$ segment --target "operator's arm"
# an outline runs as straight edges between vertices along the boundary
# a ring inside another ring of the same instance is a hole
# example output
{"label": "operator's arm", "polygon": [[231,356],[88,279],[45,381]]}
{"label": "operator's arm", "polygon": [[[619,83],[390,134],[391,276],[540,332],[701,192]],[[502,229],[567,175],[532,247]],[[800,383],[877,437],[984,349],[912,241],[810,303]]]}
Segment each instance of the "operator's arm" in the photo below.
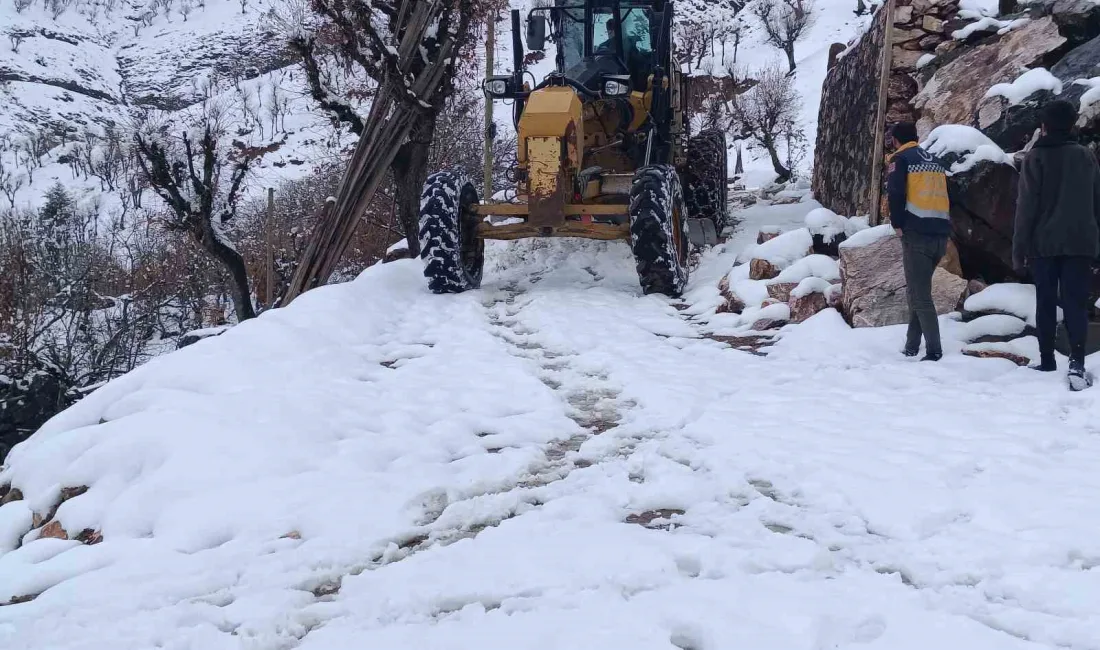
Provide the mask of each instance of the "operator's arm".
{"label": "operator's arm", "polygon": [[1032,152],[1024,160],[1020,174],[1014,228],[1012,254],[1013,264],[1016,270],[1021,270],[1026,267],[1027,257],[1031,249],[1031,244],[1038,214],[1038,206],[1041,189],[1041,172],[1038,157]]}
{"label": "operator's arm", "polygon": [[908,164],[904,157],[895,155],[889,167],[887,186],[891,224],[896,229],[904,229],[906,216],[908,173]]}

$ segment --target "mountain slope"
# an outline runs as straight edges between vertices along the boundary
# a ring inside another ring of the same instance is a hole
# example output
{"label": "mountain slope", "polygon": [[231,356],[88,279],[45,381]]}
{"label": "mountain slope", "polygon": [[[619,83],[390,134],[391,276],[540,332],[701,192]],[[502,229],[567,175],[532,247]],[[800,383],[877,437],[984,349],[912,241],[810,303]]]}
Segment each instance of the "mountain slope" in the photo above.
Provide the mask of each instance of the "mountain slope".
{"label": "mountain slope", "polygon": [[[1090,419],[1100,397],[1066,394],[1059,381],[1011,365],[950,355],[940,364],[906,363],[897,353],[902,329],[850,330],[831,309],[787,331],[765,360],[706,337],[730,322],[714,312],[716,285],[761,223],[798,224],[812,203],[750,211],[735,241],[704,254],[683,304],[641,295],[624,245],[533,242],[494,247],[484,289],[453,297],[427,294],[416,260],[373,267],[352,283],[314,290],[292,305],[149,364],[90,395],[13,451],[0,479],[25,497],[0,507],[0,586],[0,602],[36,599],[0,608],[0,642],[6,648],[305,648],[721,648],[733,639],[759,649],[852,647],[1030,650],[1049,647],[1094,648],[1100,627],[1094,522],[1100,514],[1094,494],[1100,446]],[[28,534],[32,510],[42,516],[64,496],[55,521],[70,536],[101,542],[91,545]],[[946,348],[953,353],[961,326],[945,320]]]}
{"label": "mountain slope", "polygon": [[[206,0],[192,6],[192,0],[164,0],[149,6],[130,0],[103,3],[75,0],[56,18],[43,2],[17,12],[15,3],[0,5],[0,33],[12,46],[0,51],[0,166],[12,172],[19,188],[14,197],[15,208],[40,206],[46,190],[58,180],[87,206],[97,204],[102,216],[116,216],[126,190],[123,186],[111,187],[98,177],[79,174],[71,159],[102,162],[108,139],[118,136],[125,148],[137,119],[145,115],[180,130],[202,102],[247,104],[255,115],[250,119],[235,118],[234,131],[255,130],[260,123],[274,135],[287,134],[286,144],[263,160],[254,183],[261,188],[283,178],[299,177],[320,159],[333,156],[343,142],[324,115],[317,113],[280,35],[268,26],[266,16],[279,7],[269,0]],[[123,175],[136,177],[136,169]]]}

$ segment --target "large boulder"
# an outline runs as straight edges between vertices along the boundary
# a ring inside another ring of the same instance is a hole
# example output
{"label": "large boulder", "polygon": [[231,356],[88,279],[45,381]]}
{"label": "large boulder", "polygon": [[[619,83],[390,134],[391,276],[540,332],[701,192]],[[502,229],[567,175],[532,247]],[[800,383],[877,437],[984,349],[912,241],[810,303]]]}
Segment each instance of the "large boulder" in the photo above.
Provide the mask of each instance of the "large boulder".
{"label": "large boulder", "polygon": [[[853,327],[875,327],[908,323],[909,313],[902,259],[901,242],[888,225],[864,231],[851,238],[840,247],[841,271],[843,286],[841,301],[842,312]],[[967,281],[939,267],[933,275],[933,297],[938,315],[953,312],[966,291]]]}
{"label": "large boulder", "polygon": [[963,273],[966,277],[981,277],[988,281],[998,282],[1016,278],[1012,262],[1012,243],[1018,180],[1018,172],[1011,165],[982,161],[967,171],[954,174],[949,180],[953,237],[957,247]]}
{"label": "large boulder", "polygon": [[1062,84],[1062,91],[1057,94],[1048,90],[1038,90],[1016,104],[1010,104],[1004,97],[991,97],[983,99],[978,109],[976,117],[978,128],[1006,151],[1020,151],[1031,141],[1040,126],[1041,112],[1045,105],[1056,99],[1068,100],[1077,105],[1088,87],[1074,82],[1080,79],[1089,79],[1100,75],[1100,37],[1091,40],[1073,49],[1049,70]]}
{"label": "large boulder", "polygon": [[1022,70],[1042,63],[1046,56],[1064,46],[1068,40],[1060,34],[1055,21],[1049,16],[1028,22],[1004,34],[990,39],[964,52],[935,71],[914,99],[914,106],[922,112],[918,127],[923,136],[938,124],[971,124],[989,88],[995,84],[1010,82],[1016,79]]}

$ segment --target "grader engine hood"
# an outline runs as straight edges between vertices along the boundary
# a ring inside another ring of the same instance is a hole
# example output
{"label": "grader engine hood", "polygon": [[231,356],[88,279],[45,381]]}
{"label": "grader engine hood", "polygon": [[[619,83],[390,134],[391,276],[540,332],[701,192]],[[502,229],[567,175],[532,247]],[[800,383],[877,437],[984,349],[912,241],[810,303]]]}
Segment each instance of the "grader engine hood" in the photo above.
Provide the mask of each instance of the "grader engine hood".
{"label": "grader engine hood", "polygon": [[527,193],[529,205],[528,223],[538,229],[551,232],[565,223],[564,207],[572,198],[574,187],[573,180],[580,163],[584,143],[582,103],[575,90],[568,87],[549,87],[534,92],[530,95],[518,125],[518,156],[520,165],[527,167]]}

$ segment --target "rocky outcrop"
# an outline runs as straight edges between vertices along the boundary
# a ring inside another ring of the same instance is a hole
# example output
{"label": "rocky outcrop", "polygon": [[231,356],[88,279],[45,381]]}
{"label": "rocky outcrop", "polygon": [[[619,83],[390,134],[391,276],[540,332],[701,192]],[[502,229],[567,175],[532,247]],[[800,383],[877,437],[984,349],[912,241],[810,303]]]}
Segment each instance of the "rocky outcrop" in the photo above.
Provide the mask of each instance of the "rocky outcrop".
{"label": "rocky outcrop", "polygon": [[936,126],[944,124],[971,124],[988,89],[995,84],[1014,81],[1023,70],[1041,63],[1046,56],[1064,46],[1067,42],[1050,16],[1030,21],[1002,35],[998,35],[964,52],[937,69],[914,99],[912,104],[922,114],[917,128],[923,137]]}
{"label": "rocky outcrop", "polygon": [[[860,246],[841,246],[841,272],[843,287],[841,310],[852,327],[874,327],[908,323],[909,315],[900,239],[895,236],[884,236],[869,244]],[[938,313],[942,315],[954,311],[966,291],[967,281],[941,268],[937,268],[933,276],[933,297]]]}

